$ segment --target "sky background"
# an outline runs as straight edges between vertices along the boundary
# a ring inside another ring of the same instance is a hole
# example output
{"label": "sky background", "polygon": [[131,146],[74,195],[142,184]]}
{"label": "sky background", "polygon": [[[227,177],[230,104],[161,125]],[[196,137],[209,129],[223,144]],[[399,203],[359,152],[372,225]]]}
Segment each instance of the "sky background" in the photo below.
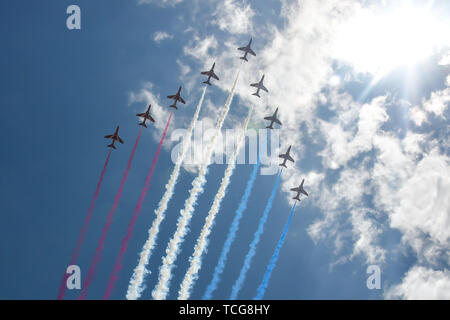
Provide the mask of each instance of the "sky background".
{"label": "sky background", "polygon": [[[0,130],[2,138],[0,193],[0,299],[56,299],[63,272],[69,262],[108,151],[104,135],[112,133],[118,124],[124,144],[113,151],[78,263],[84,279],[140,126],[135,115],[152,103],[157,124],[144,129],[88,298],[101,299],[169,113],[167,98],[181,85],[186,103],[176,111],[111,299],[124,299],[128,283],[172,169],[171,151],[177,141],[169,139],[176,128],[187,128],[203,89],[201,71],[208,70],[214,61],[220,81],[208,88],[200,117],[205,128],[213,127],[240,65],[241,75],[224,129],[240,127],[250,105],[255,106],[251,127],[264,127],[263,118],[279,107],[281,121],[280,152],[291,144],[295,165],[286,170],[254,259],[239,298],[253,299],[293,204],[289,190],[305,178],[305,188],[311,195],[299,204],[264,298],[269,299],[450,299],[450,165],[449,156],[450,50],[449,30],[450,4],[446,1],[362,1],[350,0],[217,1],[157,0],[107,1],[24,1],[0,1],[2,44],[0,53],[1,105]],[[228,299],[273,186],[276,175],[259,175],[214,299]],[[253,166],[246,164],[237,166],[215,224],[208,249],[191,298],[200,300],[210,280],[229,228]],[[204,220],[227,165],[212,164],[208,173],[205,192],[201,195],[176,264],[169,299],[175,299]],[[175,231],[177,219],[199,167],[187,164],[183,169],[152,255],[143,299],[150,299],[167,242]],[[66,29],[66,8],[73,3],[81,7],[81,30]],[[369,290],[366,285],[368,265],[378,265],[381,270],[381,290]],[[258,81],[264,72],[269,93],[257,101],[249,84]],[[246,45],[251,36],[256,55],[243,65],[236,47]],[[65,297],[74,300],[80,292],[72,289]]]}

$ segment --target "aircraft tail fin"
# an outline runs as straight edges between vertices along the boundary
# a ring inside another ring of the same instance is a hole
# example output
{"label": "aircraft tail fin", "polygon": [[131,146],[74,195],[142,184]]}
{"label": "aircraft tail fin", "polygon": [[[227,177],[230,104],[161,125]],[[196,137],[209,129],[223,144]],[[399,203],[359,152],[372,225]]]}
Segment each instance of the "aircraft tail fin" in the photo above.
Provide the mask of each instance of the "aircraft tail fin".
{"label": "aircraft tail fin", "polygon": [[287,168],[286,164],[284,163],[282,163],[279,165],[285,168]]}
{"label": "aircraft tail fin", "polygon": [[139,123],[139,125],[144,127],[147,128],[147,126],[144,122],[140,122],[142,123]]}
{"label": "aircraft tail fin", "polygon": [[117,148],[113,145],[115,144],[110,144],[106,147],[109,147],[115,149]]}
{"label": "aircraft tail fin", "polygon": [[239,58],[248,62],[248,58],[247,60],[246,56],[244,56],[242,57]]}
{"label": "aircraft tail fin", "polygon": [[260,96],[258,92],[253,93],[252,95],[256,96],[260,98]]}
{"label": "aircraft tail fin", "polygon": [[173,108],[178,109],[176,105],[177,104],[173,104],[169,106],[169,107]]}
{"label": "aircraft tail fin", "polygon": [[268,125],[270,126],[266,126],[266,128],[271,129],[273,129],[273,125],[272,127],[273,124]]}
{"label": "aircraft tail fin", "polygon": [[209,80],[209,79],[205,81],[202,83],[210,85],[211,87],[211,84]]}
{"label": "aircraft tail fin", "polygon": [[299,195],[296,196],[291,199],[298,200],[300,202],[301,201],[299,197]]}

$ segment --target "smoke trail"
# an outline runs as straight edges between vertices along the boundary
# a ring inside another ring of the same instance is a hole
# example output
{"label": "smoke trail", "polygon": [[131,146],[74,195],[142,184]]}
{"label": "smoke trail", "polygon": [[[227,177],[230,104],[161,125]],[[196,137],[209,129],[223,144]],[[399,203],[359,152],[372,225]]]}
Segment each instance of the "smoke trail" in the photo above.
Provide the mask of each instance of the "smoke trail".
{"label": "smoke trail", "polygon": [[181,300],[188,300],[194,283],[194,282],[198,277],[198,273],[201,267],[203,254],[207,248],[208,244],[208,240],[215,217],[219,210],[222,201],[226,194],[226,191],[228,186],[236,164],[236,159],[242,142],[245,138],[245,134],[251,115],[253,108],[251,108],[246,119],[245,120],[242,131],[238,139],[233,153],[222,180],[218,191],[215,197],[212,205],[205,220],[205,223],[198,238],[195,246],[193,255],[191,256],[189,269],[186,273],[180,288],[178,299]]}
{"label": "smoke trail", "polygon": [[269,281],[272,271],[274,268],[276,264],[281,248],[283,245],[286,236],[288,231],[289,226],[291,222],[295,209],[297,202],[295,202],[292,208],[286,225],[281,236],[274,253],[270,261],[265,274],[262,282],[260,285],[257,290],[257,294],[254,299],[255,300],[261,300],[263,297]]}
{"label": "smoke trail", "polygon": [[213,277],[204,294],[202,298],[204,300],[208,300],[212,298],[212,293],[216,290],[218,285],[220,281],[220,277],[223,272],[229,252],[236,236],[236,234],[239,228],[239,224],[243,214],[247,206],[248,201],[260,166],[260,158],[258,154],[257,162],[254,166],[249,179],[244,193],[238,208],[236,212],[226,239],[223,249],[222,249],[218,263],[215,268],[214,272]]}
{"label": "smoke trail", "polygon": [[128,242],[131,237],[133,233],[134,225],[137,219],[142,208],[142,204],[149,189],[155,166],[156,166],[167,131],[173,115],[173,112],[171,112],[168,120],[165,127],[163,134],[156,151],[148,174],[145,181],[145,184],[141,192],[141,194],[134,210],[134,213],[128,226],[127,234],[122,240],[122,244],[118,255],[116,259],[115,265],[112,273],[108,281],[107,289],[106,290],[103,299],[109,299],[112,293],[112,291],[118,278],[118,274],[122,266],[121,261],[126,252],[128,246]]}
{"label": "smoke trail", "polygon": [[239,276],[232,288],[232,292],[229,300],[235,300],[245,280],[246,275],[250,267],[252,259],[256,253],[256,248],[259,242],[261,236],[264,230],[264,225],[266,221],[274,200],[279,183],[280,179],[283,169],[281,169],[278,175],[270,197],[268,201],[262,217],[261,217],[258,228],[250,245],[249,250],[245,258],[243,267],[241,268]]}
{"label": "smoke trail", "polygon": [[172,197],[179,174],[182,163],[191,141],[191,137],[200,112],[207,86],[205,86],[201,97],[197,106],[196,111],[188,129],[177,158],[177,161],[166,186],[166,190],[162,198],[159,203],[158,207],[155,211],[156,217],[152,224],[152,226],[148,232],[148,237],[141,251],[139,261],[130,280],[127,293],[126,298],[130,300],[135,300],[139,298],[145,288],[143,284],[145,276],[147,272],[146,267],[149,261],[152,251],[155,247],[157,236],[159,232],[159,227],[165,216],[164,214],[167,209],[169,201]]}
{"label": "smoke trail", "polygon": [[131,154],[128,161],[127,166],[122,178],[118,191],[115,196],[113,205],[108,214],[106,223],[103,228],[101,236],[89,269],[87,276],[84,281],[81,293],[78,299],[86,299],[88,290],[95,274],[95,266],[99,263],[101,259],[101,255],[107,235],[107,233],[112,223],[112,220],[119,201],[121,197],[123,188],[127,179],[128,173],[130,169],[139,140],[142,132],[142,128],[141,128],[137,137]]}
{"label": "smoke trail", "polygon": [[204,159],[197,176],[193,182],[189,197],[185,202],[184,208],[180,212],[180,216],[177,222],[177,230],[167,246],[166,255],[160,268],[159,281],[152,293],[153,298],[158,300],[165,299],[168,293],[171,276],[171,272],[178,254],[180,245],[182,243],[187,232],[187,227],[192,217],[197,198],[203,191],[203,186],[207,180],[205,178],[215,144],[215,141],[220,132],[222,125],[229,110],[239,76],[240,70],[238,72],[224,107],[224,109],[217,122],[214,134],[207,148],[206,156]]}
{"label": "smoke trail", "polygon": [[[93,198],[92,198],[90,206],[88,210],[88,214],[85,219],[84,224],[81,230],[76,246],[72,255],[70,265],[74,265],[78,258],[81,247],[84,242],[88,227],[90,221],[94,210],[96,201],[98,197],[100,189],[109,161],[112,150],[110,150],[108,154],[101,173]],[[58,300],[62,300],[64,298],[66,286],[66,282],[69,275],[65,272],[59,289]]]}

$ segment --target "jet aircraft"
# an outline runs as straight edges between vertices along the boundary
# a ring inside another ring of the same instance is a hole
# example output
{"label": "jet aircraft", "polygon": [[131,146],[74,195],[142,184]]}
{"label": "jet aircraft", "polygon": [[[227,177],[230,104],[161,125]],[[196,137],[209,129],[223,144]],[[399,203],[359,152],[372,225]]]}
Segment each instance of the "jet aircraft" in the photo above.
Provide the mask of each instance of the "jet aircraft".
{"label": "jet aircraft", "polygon": [[151,104],[150,104],[147,109],[145,113],[139,113],[135,115],[143,118],[143,120],[139,125],[144,127],[147,128],[146,121],[146,120],[150,120],[151,122],[155,122],[154,118],[150,115]]}
{"label": "jet aircraft", "polygon": [[243,47],[239,47],[238,50],[246,52],[245,53],[243,57],[241,57],[239,58],[248,62],[247,55],[249,53],[254,56],[256,56],[255,52],[251,49],[252,38],[251,38],[247,46]]}
{"label": "jet aircraft", "polygon": [[289,146],[286,153],[285,154],[281,154],[278,156],[284,160],[283,163],[280,164],[280,166],[287,168],[286,163],[288,161],[295,162],[293,158],[290,155],[291,146]]}
{"label": "jet aircraft", "polygon": [[201,72],[202,75],[207,75],[208,77],[209,78],[205,81],[203,83],[207,84],[211,86],[211,85],[210,81],[211,77],[217,80],[219,80],[218,76],[214,73],[215,62],[214,62],[211,69],[208,71]]}
{"label": "jet aircraft", "polygon": [[176,103],[179,101],[184,104],[185,104],[185,102],[183,98],[181,96],[181,91],[182,87],[180,86],[176,94],[174,95],[170,95],[166,97],[174,100],[174,102],[170,107],[177,109]]}
{"label": "jet aircraft", "polygon": [[113,142],[106,147],[109,147],[115,149],[116,149],[115,144],[114,146],[115,141],[119,141],[122,145],[124,143],[122,139],[120,138],[118,134],[119,130],[119,126],[118,125],[114,133],[115,134],[107,135],[104,138],[113,140],[111,141]]}
{"label": "jet aircraft", "polygon": [[277,108],[272,116],[268,116],[263,119],[270,121],[271,121],[270,125],[265,128],[272,129],[274,129],[273,126],[274,123],[276,123],[280,125],[283,125],[277,117],[278,108]]}
{"label": "jet aircraft", "polygon": [[261,90],[268,92],[267,88],[263,85],[263,83],[265,75],[263,75],[260,81],[257,83],[250,84],[250,86],[258,88],[257,89],[257,91],[251,95],[254,95],[258,97],[260,97],[259,92]]}
{"label": "jet aircraft", "polygon": [[300,201],[301,201],[299,197],[300,193],[304,194],[304,195],[308,196],[308,193],[304,190],[303,185],[304,183],[304,179],[303,179],[299,187],[290,189],[292,191],[293,191],[297,192],[296,196],[293,199]]}

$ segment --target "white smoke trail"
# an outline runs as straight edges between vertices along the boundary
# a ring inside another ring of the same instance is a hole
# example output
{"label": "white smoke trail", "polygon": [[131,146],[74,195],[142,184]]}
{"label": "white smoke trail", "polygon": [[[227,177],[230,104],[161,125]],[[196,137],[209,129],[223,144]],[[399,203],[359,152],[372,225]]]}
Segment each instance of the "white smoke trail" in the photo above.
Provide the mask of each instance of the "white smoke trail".
{"label": "white smoke trail", "polygon": [[253,106],[249,111],[247,118],[245,120],[242,131],[238,139],[233,153],[227,168],[222,179],[218,192],[215,197],[212,205],[205,220],[205,223],[198,239],[197,240],[193,255],[191,257],[190,262],[190,266],[186,274],[180,287],[178,300],[185,300],[189,299],[194,282],[198,277],[198,273],[201,267],[202,262],[201,258],[208,245],[208,240],[215,217],[219,210],[222,201],[226,194],[226,190],[230,182],[232,174],[235,168],[236,160],[241,144],[245,137],[245,133],[250,119],[253,108]]}
{"label": "white smoke trail", "polygon": [[200,168],[197,176],[193,182],[189,197],[185,202],[185,206],[180,212],[180,216],[177,222],[177,230],[167,246],[166,255],[163,259],[159,275],[159,281],[152,293],[153,298],[159,300],[165,299],[169,290],[169,286],[172,275],[172,270],[180,248],[180,244],[182,243],[187,232],[187,227],[192,217],[197,198],[203,191],[203,186],[207,180],[205,178],[215,144],[215,140],[219,135],[224,121],[229,110],[239,76],[240,71],[238,71],[232,88],[225,104],[224,109],[217,122],[214,134],[207,148],[206,155]]}
{"label": "white smoke trail", "polygon": [[205,86],[197,106],[196,111],[188,129],[180,150],[178,154],[177,160],[168,182],[166,185],[166,190],[162,198],[159,203],[158,207],[155,211],[156,217],[152,224],[152,225],[148,232],[148,238],[143,247],[140,256],[138,264],[134,270],[133,274],[130,280],[126,296],[127,300],[135,300],[139,298],[145,288],[144,283],[145,275],[149,272],[146,268],[153,250],[155,246],[160,225],[165,217],[165,212],[168,206],[168,204],[173,195],[175,187],[183,160],[190,145],[192,133],[198,118],[206,91],[207,87]]}

